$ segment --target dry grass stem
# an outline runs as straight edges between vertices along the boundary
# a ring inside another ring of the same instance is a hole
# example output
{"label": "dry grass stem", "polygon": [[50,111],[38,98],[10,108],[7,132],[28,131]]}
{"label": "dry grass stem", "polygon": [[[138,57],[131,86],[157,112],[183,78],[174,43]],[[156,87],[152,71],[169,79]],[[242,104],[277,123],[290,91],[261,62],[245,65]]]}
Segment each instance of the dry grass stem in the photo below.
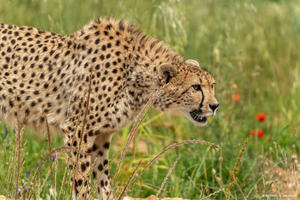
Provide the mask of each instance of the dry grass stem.
{"label": "dry grass stem", "polygon": [[17,165],[16,184],[16,188],[15,199],[18,199],[18,185],[20,173],[21,159],[21,152],[20,154],[21,148],[21,132],[23,132],[23,127],[18,127],[17,134]]}
{"label": "dry grass stem", "polygon": [[64,172],[63,178],[61,184],[62,182],[60,189],[58,199],[62,199],[60,198],[63,191],[64,193],[65,195],[65,190],[63,190],[63,186],[64,186],[67,174],[68,169],[67,171],[67,169],[69,168],[65,167]]}
{"label": "dry grass stem", "polygon": [[217,194],[218,193],[222,192],[223,191],[224,191],[223,187],[222,189],[216,191],[212,193],[207,196],[204,197],[199,200],[202,200],[207,199]]}
{"label": "dry grass stem", "polygon": [[225,191],[223,183],[221,178],[217,176],[215,171],[213,168],[213,173],[212,173],[214,177],[216,180],[216,181],[222,189],[224,191]]}
{"label": "dry grass stem", "polygon": [[[40,164],[36,170],[34,176],[33,175],[30,181],[29,179],[29,183],[31,183],[31,185],[35,185],[36,183],[36,182],[38,175],[39,172],[48,159],[49,159],[51,158],[49,157],[55,153],[57,153],[63,151],[69,150],[73,152],[77,152],[77,154],[79,153],[84,155],[85,154],[90,155],[84,152],[80,151],[77,149],[73,147],[62,146],[64,147],[60,147],[52,150],[49,154],[45,155]],[[31,198],[33,194],[33,191],[32,190],[28,198],[28,199],[32,199]]]}
{"label": "dry grass stem", "polygon": [[240,163],[241,163],[241,160],[244,154],[244,152],[248,144],[248,139],[247,137],[244,141],[242,148],[239,153],[239,155],[234,167],[234,168],[231,172],[230,170],[230,175],[231,175],[233,180],[229,183],[227,188],[226,191],[225,196],[226,194],[226,200],[230,199],[231,193],[230,189],[237,183],[237,179],[236,175],[238,171]]}
{"label": "dry grass stem", "polygon": [[3,180],[0,186],[2,189],[4,187],[4,183],[5,185],[6,183],[11,181],[10,180],[11,173],[9,173],[13,162],[14,156],[10,156],[8,163],[7,170],[6,168],[5,174],[7,174],[6,179],[7,180]]}
{"label": "dry grass stem", "polygon": [[[175,189],[176,185],[174,183],[174,185],[170,187],[170,189],[163,193],[162,198],[165,198],[169,193]],[[181,184],[181,182],[180,180],[179,183],[176,184]]]}
{"label": "dry grass stem", "polygon": [[[89,108],[90,96],[91,91],[92,77],[92,70],[90,71],[89,82],[88,95],[85,103],[84,104],[86,107],[83,120],[82,128],[81,132],[81,136],[78,147],[78,150],[82,149],[81,148],[82,141],[84,137],[84,131],[87,120],[88,108]],[[73,191],[73,189],[75,185],[75,176],[77,172],[77,166],[79,158],[79,154],[77,153],[76,157],[76,161],[74,166],[73,177],[72,185],[72,189]],[[71,190],[71,194],[72,192]]]}
{"label": "dry grass stem", "polygon": [[177,143],[172,144],[168,146],[164,149],[158,154],[149,161],[146,166],[143,170],[142,172],[144,172],[151,164],[165,153],[170,150],[176,148],[176,147],[188,144],[203,144],[208,145],[214,148],[221,149],[221,147],[212,143],[201,140],[184,140],[184,141]]}
{"label": "dry grass stem", "polygon": [[168,171],[168,172],[163,181],[160,188],[157,192],[155,196],[156,196],[157,198],[163,189],[169,177],[173,171],[177,163],[180,158],[180,157],[179,155],[171,167]]}
{"label": "dry grass stem", "polygon": [[154,101],[159,94],[158,90],[157,92],[156,90],[150,97],[149,99],[143,108],[139,113],[137,116],[136,121],[133,126],[128,136],[119,161],[117,167],[114,177],[115,178],[119,171],[121,164],[124,159],[127,152],[128,148],[134,137],[143,120],[148,112],[151,106],[153,105]]}
{"label": "dry grass stem", "polygon": [[150,124],[154,121],[158,119],[164,115],[164,114],[165,113],[161,112],[155,116],[142,124],[142,126],[146,126]]}
{"label": "dry grass stem", "polygon": [[[48,140],[47,139],[49,149],[49,154],[51,155],[50,153],[52,151],[51,142],[50,128],[49,127],[48,119],[45,113],[44,115],[45,119],[46,127],[47,132]],[[50,162],[51,179],[51,188],[53,188],[54,178],[53,173],[52,160],[50,155],[49,163]]]}
{"label": "dry grass stem", "polygon": [[129,185],[132,181],[136,173],[142,162],[140,161],[134,170],[131,174],[130,177],[127,182],[120,195],[118,199],[118,200],[122,200],[124,196],[126,193],[126,191]]}
{"label": "dry grass stem", "polygon": [[[212,143],[201,140],[184,140],[184,141],[177,143],[176,143],[169,145],[154,157],[150,160],[141,172],[140,175],[144,174],[143,173],[151,164],[165,153],[168,151],[173,149],[179,146],[181,146],[187,144],[205,144],[215,148],[222,149],[221,147]],[[135,182],[137,180],[135,180],[131,182]]]}

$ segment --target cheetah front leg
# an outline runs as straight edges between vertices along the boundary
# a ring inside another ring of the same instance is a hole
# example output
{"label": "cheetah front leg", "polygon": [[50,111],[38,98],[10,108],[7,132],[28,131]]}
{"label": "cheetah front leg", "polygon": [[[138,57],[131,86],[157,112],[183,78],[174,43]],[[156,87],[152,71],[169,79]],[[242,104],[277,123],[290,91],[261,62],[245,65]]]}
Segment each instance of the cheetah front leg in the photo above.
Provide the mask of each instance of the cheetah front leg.
{"label": "cheetah front leg", "polygon": [[69,125],[68,131],[64,130],[65,136],[65,145],[72,148],[72,150],[68,150],[68,164],[69,168],[74,170],[72,176],[71,180],[72,188],[72,193],[73,199],[88,199],[89,195],[89,187],[90,175],[89,177],[91,166],[92,154],[90,154],[90,150],[95,140],[96,136],[88,136],[88,133],[84,133],[82,134],[81,130],[75,130]]}
{"label": "cheetah front leg", "polygon": [[102,200],[106,200],[113,199],[113,195],[111,187],[109,172],[108,161],[109,148],[112,135],[112,133],[100,133],[96,138],[93,147],[93,149],[95,153],[92,157],[92,161],[93,171],[92,173],[95,181],[94,181],[97,185],[97,190],[99,199]]}

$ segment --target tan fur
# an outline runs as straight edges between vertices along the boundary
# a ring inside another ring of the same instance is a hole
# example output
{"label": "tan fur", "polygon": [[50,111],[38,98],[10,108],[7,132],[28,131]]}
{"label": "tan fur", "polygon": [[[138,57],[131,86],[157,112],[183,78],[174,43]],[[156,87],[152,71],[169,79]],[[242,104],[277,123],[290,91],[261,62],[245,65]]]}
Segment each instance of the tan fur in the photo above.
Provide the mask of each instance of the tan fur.
{"label": "tan fur", "polygon": [[[122,128],[130,123],[148,100],[153,92],[160,91],[160,95],[155,101],[153,106],[158,109],[173,112],[179,112],[191,119],[196,125],[203,125],[207,122],[198,122],[201,117],[214,114],[215,110],[211,110],[210,105],[217,104],[212,86],[214,82],[212,76],[191,62],[185,63],[182,57],[158,41],[147,36],[137,28],[125,22],[112,19],[107,20],[99,19],[87,25],[82,29],[70,35],[62,35],[46,32],[30,27],[22,27],[0,24],[0,117],[13,124],[20,126],[28,126],[41,132],[45,130],[45,117],[49,122],[52,131],[63,132],[65,136],[65,145],[77,148],[82,139],[81,151],[89,153],[90,156],[84,155],[79,155],[79,161],[76,167],[77,172],[74,190],[76,194],[81,191],[80,199],[89,194],[85,182],[91,173],[95,176],[98,184],[99,199],[110,197],[111,187],[109,181],[108,169],[103,173],[108,162],[108,151],[112,133]],[[76,152],[69,152],[70,160],[69,166],[72,167],[76,159]],[[86,110],[88,111],[86,125],[82,134],[83,119]],[[201,86],[201,92],[198,88],[197,84]],[[191,111],[194,115],[192,119]]]}

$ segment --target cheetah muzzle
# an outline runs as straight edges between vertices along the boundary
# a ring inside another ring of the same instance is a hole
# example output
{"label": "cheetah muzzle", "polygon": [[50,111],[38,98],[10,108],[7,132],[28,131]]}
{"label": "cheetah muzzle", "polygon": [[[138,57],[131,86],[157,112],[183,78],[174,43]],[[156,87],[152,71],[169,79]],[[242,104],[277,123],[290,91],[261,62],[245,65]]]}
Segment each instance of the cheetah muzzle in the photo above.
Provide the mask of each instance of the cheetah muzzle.
{"label": "cheetah muzzle", "polygon": [[207,117],[202,115],[202,114],[201,110],[194,110],[190,112],[190,116],[193,117],[191,118],[197,122],[204,124],[207,122]]}

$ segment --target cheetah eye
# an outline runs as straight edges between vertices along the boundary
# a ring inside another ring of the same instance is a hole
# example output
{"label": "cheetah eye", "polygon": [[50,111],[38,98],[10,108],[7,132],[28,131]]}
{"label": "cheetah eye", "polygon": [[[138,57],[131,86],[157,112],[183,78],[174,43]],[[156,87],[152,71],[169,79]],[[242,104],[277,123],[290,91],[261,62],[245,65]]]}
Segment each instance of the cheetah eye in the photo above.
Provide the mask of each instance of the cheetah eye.
{"label": "cheetah eye", "polygon": [[199,84],[195,84],[191,86],[197,91],[201,91],[202,89],[201,90],[201,85]]}
{"label": "cheetah eye", "polygon": [[215,88],[215,84],[217,83],[213,83],[211,86],[212,90],[213,89]]}

